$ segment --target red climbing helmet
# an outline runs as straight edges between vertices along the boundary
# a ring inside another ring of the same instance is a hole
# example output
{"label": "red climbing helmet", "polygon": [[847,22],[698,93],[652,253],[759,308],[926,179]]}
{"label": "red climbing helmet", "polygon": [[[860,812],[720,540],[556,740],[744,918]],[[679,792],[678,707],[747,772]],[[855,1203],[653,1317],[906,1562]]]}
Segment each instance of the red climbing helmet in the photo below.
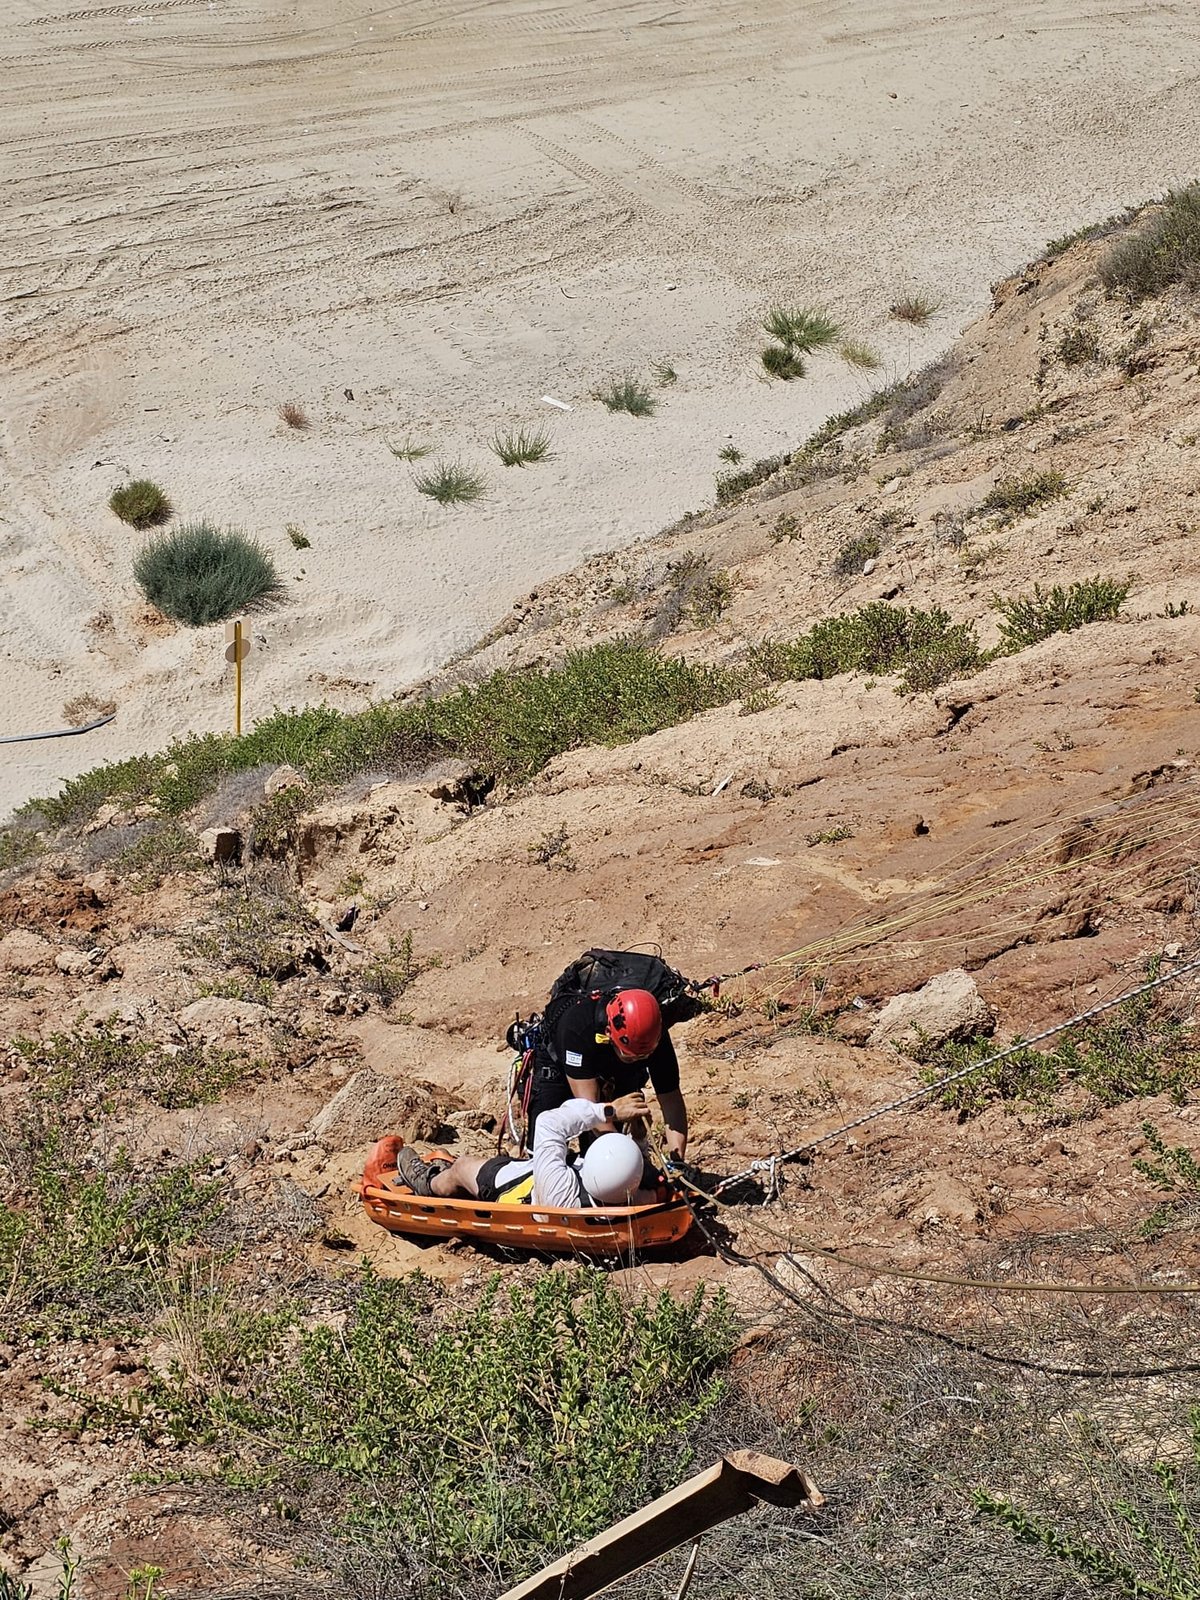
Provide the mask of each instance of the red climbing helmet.
{"label": "red climbing helmet", "polygon": [[606,1012],[609,1033],[618,1054],[622,1059],[638,1061],[650,1056],[660,1043],[663,1027],[661,1008],[655,996],[646,989],[626,989],[617,992],[607,1005]]}

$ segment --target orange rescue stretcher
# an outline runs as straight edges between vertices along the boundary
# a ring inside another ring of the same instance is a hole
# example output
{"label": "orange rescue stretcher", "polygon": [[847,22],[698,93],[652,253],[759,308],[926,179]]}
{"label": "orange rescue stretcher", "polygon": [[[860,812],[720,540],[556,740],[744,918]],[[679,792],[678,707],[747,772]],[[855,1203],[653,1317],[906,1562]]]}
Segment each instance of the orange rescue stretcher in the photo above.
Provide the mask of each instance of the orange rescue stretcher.
{"label": "orange rescue stretcher", "polygon": [[[694,1218],[682,1192],[673,1189],[663,1201],[648,1206],[565,1209],[543,1209],[527,1203],[488,1203],[466,1198],[445,1199],[419,1196],[398,1180],[395,1162],[400,1142],[394,1135],[378,1140],[366,1162],[363,1178],[355,1187],[371,1220],[391,1232],[438,1238],[472,1238],[513,1249],[572,1255],[631,1255],[678,1242],[688,1231]],[[431,1152],[427,1160],[444,1153]]]}

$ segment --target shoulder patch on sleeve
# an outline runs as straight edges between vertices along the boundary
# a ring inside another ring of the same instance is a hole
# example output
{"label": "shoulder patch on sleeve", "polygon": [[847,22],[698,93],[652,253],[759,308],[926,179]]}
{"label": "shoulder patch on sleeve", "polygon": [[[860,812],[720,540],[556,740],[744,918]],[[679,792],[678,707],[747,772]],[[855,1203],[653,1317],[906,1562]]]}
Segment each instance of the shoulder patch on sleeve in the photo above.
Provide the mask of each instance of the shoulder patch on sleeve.
{"label": "shoulder patch on sleeve", "polygon": [[583,1064],[583,1057],[581,1052],[569,1050],[565,1052],[565,1064],[568,1069],[573,1068],[580,1068]]}

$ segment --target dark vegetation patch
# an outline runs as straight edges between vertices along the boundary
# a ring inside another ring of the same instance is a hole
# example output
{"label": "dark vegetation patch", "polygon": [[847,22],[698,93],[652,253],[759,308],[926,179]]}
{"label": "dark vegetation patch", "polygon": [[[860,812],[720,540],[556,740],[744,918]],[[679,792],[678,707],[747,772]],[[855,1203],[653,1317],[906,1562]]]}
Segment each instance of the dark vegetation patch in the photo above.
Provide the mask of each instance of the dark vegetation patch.
{"label": "dark vegetation patch", "polygon": [[1109,295],[1122,296],[1135,303],[1160,293],[1178,283],[1191,290],[1200,288],[1200,183],[1171,191],[1159,206],[1149,208],[1125,236],[1113,246],[1100,265],[1099,276]]}
{"label": "dark vegetation patch", "polygon": [[1000,479],[980,504],[979,514],[997,514],[1001,526],[1007,524],[1069,494],[1070,487],[1062,473],[1054,469],[1047,469],[1020,476],[1011,476]]}
{"label": "dark vegetation patch", "polygon": [[1115,619],[1129,593],[1130,583],[1098,576],[1066,586],[1055,585],[1045,591],[1036,584],[1032,593],[1009,598],[993,597],[993,606],[1001,614],[1000,631],[1002,650],[1011,653],[1059,632],[1071,632],[1087,624]]}
{"label": "dark vegetation patch", "polygon": [[109,507],[120,520],[139,530],[162,524],[171,517],[173,509],[169,496],[150,479],[134,479],[114,490],[108,502]]}
{"label": "dark vegetation patch", "polygon": [[229,618],[239,612],[268,604],[283,593],[283,585],[269,553],[261,544],[235,529],[222,530],[204,521],[184,525],[147,543],[134,559],[133,574],[146,599],[166,615],[189,626],[201,626]]}

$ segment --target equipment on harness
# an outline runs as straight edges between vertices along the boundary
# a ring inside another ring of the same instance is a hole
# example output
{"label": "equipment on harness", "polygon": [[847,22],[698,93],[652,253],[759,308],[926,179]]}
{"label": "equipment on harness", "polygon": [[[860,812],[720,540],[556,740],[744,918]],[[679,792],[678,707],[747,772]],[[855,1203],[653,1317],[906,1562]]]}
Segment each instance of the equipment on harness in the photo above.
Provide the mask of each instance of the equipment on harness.
{"label": "equipment on harness", "polygon": [[507,1136],[524,1153],[527,1116],[537,1070],[554,1076],[563,1065],[555,1059],[550,1032],[568,1005],[587,996],[606,1005],[622,990],[646,990],[658,1003],[663,1028],[689,1019],[704,1009],[699,992],[708,985],[688,979],[658,956],[640,952],[593,948],[585,952],[554,980],[545,1010],[524,1020],[518,1013],[506,1031],[506,1043],[518,1054],[510,1067],[504,1113],[500,1122],[497,1149],[501,1150]]}

